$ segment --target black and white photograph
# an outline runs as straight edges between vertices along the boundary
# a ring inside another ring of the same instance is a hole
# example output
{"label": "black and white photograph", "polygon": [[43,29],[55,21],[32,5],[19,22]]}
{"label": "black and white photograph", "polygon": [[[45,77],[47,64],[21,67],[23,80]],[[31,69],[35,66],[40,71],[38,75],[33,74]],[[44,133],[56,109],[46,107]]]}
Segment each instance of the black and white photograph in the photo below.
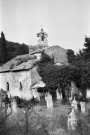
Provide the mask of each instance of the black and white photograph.
{"label": "black and white photograph", "polygon": [[0,135],[90,135],[90,0],[0,0]]}

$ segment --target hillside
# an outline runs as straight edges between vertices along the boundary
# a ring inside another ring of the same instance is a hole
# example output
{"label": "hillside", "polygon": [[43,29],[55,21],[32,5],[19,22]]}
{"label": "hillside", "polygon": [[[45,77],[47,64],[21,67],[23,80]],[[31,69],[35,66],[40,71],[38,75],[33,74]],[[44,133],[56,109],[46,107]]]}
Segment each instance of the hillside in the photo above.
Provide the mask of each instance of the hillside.
{"label": "hillside", "polygon": [[[6,40],[7,54],[7,61],[11,60],[12,59],[19,55],[29,54],[27,53],[29,53],[29,49],[28,45],[24,44],[25,43],[21,44],[9,41]],[[0,39],[0,44],[1,42],[1,37]]]}
{"label": "hillside", "polygon": [[[36,53],[44,51],[45,53],[51,57],[55,57],[54,58],[55,63],[67,63],[68,61],[67,62],[67,58],[66,51],[68,51],[63,48],[57,45],[53,46],[50,46],[46,47],[48,46],[43,46],[37,45],[35,46],[31,45],[29,49],[29,46],[23,43],[21,44],[9,41],[6,40],[7,54],[7,62],[19,55],[30,54]],[[0,39],[0,44],[1,42],[1,37]]]}

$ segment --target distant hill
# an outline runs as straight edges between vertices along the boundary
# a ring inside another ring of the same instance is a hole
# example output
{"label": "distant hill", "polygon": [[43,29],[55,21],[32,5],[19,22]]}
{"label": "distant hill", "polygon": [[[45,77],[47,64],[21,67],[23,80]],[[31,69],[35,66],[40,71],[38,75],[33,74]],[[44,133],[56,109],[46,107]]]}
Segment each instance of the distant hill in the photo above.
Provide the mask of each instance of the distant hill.
{"label": "distant hill", "polygon": [[[7,51],[7,61],[11,60],[12,59],[19,55],[22,55],[30,53],[29,52],[29,46],[23,43],[24,44],[21,44],[9,41],[6,41]],[[1,37],[0,39],[0,44],[1,42]]]}

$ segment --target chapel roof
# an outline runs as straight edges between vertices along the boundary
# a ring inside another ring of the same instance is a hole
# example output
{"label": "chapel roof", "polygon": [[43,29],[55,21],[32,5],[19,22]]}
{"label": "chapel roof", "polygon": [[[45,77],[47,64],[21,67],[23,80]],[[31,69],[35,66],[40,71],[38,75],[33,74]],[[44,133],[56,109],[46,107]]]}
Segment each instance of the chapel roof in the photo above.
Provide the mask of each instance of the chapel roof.
{"label": "chapel roof", "polygon": [[22,55],[18,56],[4,64],[4,65],[0,67],[0,72],[6,72],[15,71],[26,70],[32,68],[33,65],[36,61],[35,56],[31,56],[28,54],[26,55]]}
{"label": "chapel roof", "polygon": [[36,62],[37,60],[34,54],[41,53],[43,51],[48,55],[51,57],[53,56],[54,58],[54,62],[57,63],[61,63],[63,64],[68,63],[66,52],[67,50],[63,48],[58,45],[54,46],[51,46],[45,47],[41,49],[38,49],[32,52],[31,54],[21,55],[18,56],[9,61],[2,66],[0,68],[0,73],[3,72],[12,72],[10,71],[15,72],[13,71],[27,70],[33,67],[33,66]]}

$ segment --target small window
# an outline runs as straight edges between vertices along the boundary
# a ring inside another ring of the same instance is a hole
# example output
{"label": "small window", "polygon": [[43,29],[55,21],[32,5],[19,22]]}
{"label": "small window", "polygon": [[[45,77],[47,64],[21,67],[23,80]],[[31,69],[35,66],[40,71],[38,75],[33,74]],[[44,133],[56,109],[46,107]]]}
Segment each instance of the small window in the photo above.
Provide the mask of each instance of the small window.
{"label": "small window", "polygon": [[7,91],[9,91],[9,83],[7,81]]}
{"label": "small window", "polygon": [[22,90],[22,83],[20,81],[20,90]]}

